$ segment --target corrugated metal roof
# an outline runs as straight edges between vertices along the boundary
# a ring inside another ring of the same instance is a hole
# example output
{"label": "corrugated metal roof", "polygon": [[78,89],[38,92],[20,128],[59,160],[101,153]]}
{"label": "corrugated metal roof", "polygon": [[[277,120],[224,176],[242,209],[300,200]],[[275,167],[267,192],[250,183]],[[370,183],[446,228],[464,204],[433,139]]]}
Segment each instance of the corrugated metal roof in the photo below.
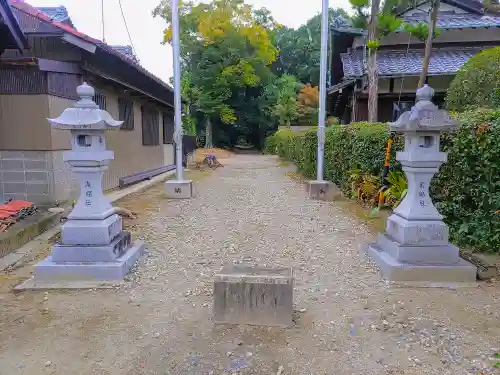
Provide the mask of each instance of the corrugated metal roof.
{"label": "corrugated metal roof", "polygon": [[[424,54],[424,50],[420,49],[405,51],[404,50],[379,50],[377,54],[377,71],[379,76],[404,76],[419,75],[422,69]],[[431,56],[429,66],[429,75],[455,74],[462,66],[466,62],[474,55],[480,51],[489,47],[457,47],[453,48],[442,48],[434,49]],[[341,54],[344,73],[344,77],[349,78],[362,76],[366,73],[364,68],[362,51],[357,50],[349,53]]]}

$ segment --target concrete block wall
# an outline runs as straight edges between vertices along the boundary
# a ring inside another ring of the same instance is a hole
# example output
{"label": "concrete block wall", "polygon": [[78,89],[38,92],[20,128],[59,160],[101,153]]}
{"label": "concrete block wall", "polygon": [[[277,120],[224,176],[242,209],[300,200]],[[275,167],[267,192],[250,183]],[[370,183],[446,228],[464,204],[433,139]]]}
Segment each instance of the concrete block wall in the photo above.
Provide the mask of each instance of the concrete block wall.
{"label": "concrete block wall", "polygon": [[0,151],[0,199],[3,201],[10,199],[20,199],[29,201],[38,204],[49,204],[57,201],[66,201],[74,198],[78,191],[77,181],[68,167],[63,161],[63,151]]}

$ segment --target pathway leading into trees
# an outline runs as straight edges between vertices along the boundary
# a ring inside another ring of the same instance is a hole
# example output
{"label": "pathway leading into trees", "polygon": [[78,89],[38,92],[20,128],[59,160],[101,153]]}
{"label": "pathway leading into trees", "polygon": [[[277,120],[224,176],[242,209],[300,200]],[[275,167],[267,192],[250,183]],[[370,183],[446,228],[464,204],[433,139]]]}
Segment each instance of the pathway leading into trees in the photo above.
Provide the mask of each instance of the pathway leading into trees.
{"label": "pathway leading into trees", "polygon": [[[377,271],[358,253],[359,247],[374,238],[371,230],[339,205],[306,200],[302,184],[290,177],[275,157],[240,155],[227,160],[226,166],[199,178],[196,184],[197,196],[189,201],[168,201],[163,198],[161,184],[120,204],[140,212],[140,218],[131,228],[150,245],[150,255],[127,280],[126,285],[110,290],[32,292],[13,294],[0,289],[0,374],[152,375],[223,374],[239,371],[243,374],[319,375],[384,374],[480,374],[475,368],[486,365],[500,343],[500,301],[497,284],[483,284],[471,290],[413,289],[393,288],[380,280]],[[214,327],[211,322],[211,293],[213,274],[228,261],[293,266],[296,274],[296,326],[288,330],[253,327]]]}

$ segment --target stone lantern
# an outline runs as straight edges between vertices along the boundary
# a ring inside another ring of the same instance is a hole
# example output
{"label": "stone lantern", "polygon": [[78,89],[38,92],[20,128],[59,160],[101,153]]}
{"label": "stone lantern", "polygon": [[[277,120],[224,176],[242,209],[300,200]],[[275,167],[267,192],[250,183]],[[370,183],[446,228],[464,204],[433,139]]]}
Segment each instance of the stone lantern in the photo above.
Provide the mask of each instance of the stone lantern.
{"label": "stone lantern", "polygon": [[408,181],[408,194],[387,220],[386,232],[378,235],[377,242],[368,246],[368,253],[379,266],[384,277],[391,281],[412,282],[434,282],[438,283],[459,282],[475,282],[477,268],[459,257],[459,248],[449,243],[449,228],[442,220],[429,195],[429,187],[432,178],[442,164],[447,161],[447,153],[440,151],[440,132],[457,129],[458,124],[450,118],[447,112],[439,109],[431,102],[435,90],[426,85],[416,91],[416,103],[411,110],[403,113],[397,121],[390,124],[391,131],[404,133],[405,142],[404,151],[397,153],[397,159],[401,162]]}
{"label": "stone lantern", "polygon": [[143,252],[145,246],[143,242],[137,241],[132,244],[130,234],[122,230],[122,220],[103,193],[102,186],[102,179],[110,160],[114,159],[114,152],[106,149],[105,129],[119,129],[122,123],[113,119],[108,112],[100,109],[92,99],[94,95],[94,89],[85,83],[77,88],[77,93],[80,99],[73,107],[65,110],[57,119],[48,119],[53,128],[71,131],[71,150],[64,153],[64,161],[68,163],[80,184],[80,196],[66,223],[62,226],[60,243],[55,245],[50,256],[36,266],[33,280],[35,284],[69,281],[73,282],[82,281],[110,281],[121,280]]}

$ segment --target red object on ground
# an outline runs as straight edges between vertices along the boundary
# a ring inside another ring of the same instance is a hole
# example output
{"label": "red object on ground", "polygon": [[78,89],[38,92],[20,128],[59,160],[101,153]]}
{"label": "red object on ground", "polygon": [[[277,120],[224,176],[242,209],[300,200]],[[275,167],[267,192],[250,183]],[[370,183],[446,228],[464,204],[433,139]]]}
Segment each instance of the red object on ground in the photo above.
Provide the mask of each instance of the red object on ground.
{"label": "red object on ground", "polygon": [[10,217],[15,215],[15,213],[3,210],[0,209],[0,220],[6,219]]}
{"label": "red object on ground", "polygon": [[17,213],[23,209],[28,207],[32,207],[33,203],[21,200],[15,200],[11,201],[6,204],[0,205],[0,211],[5,211],[13,213]]}

